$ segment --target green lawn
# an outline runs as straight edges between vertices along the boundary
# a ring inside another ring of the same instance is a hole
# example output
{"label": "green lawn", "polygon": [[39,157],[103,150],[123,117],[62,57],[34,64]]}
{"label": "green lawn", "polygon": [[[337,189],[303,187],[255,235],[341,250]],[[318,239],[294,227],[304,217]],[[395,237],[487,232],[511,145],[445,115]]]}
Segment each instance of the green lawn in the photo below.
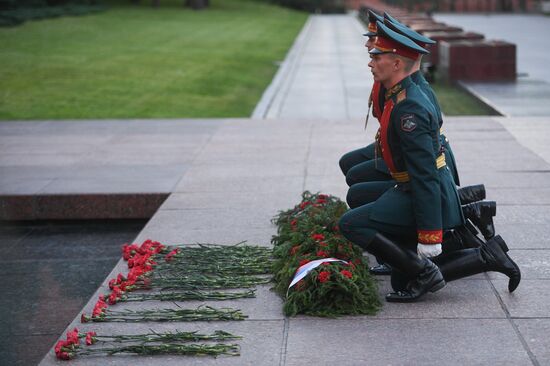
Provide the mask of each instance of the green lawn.
{"label": "green lawn", "polygon": [[195,11],[182,7],[183,0],[161,1],[162,7],[154,9],[144,0],[141,6],[114,5],[107,12],[81,17],[68,17],[28,22],[18,27],[0,29],[0,119],[140,118],[203,117],[244,117],[249,116],[276,71],[275,61],[283,60],[286,53],[307,18],[307,14],[270,5],[256,0],[212,0],[209,10]]}
{"label": "green lawn", "polygon": [[430,84],[436,95],[442,110],[444,114],[451,116],[468,115],[494,115],[494,113],[482,103],[465,91],[456,86],[447,84],[442,82],[438,82]]}

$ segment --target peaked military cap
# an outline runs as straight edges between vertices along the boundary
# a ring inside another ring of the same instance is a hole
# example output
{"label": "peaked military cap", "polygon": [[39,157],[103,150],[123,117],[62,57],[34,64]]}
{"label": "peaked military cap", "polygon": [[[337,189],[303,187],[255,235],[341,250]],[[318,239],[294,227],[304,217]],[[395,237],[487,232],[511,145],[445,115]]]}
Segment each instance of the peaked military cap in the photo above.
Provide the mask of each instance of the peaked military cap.
{"label": "peaked military cap", "polygon": [[377,35],[377,30],[376,25],[377,21],[383,22],[384,20],[385,19],[371,10],[368,10],[368,17],[369,21],[367,29],[367,33],[364,33],[363,36],[367,36],[371,37]]}
{"label": "peaked military cap", "polygon": [[436,43],[435,41],[422,35],[408,27],[390,15],[386,12],[384,12],[384,24],[388,27],[394,31],[403,35],[409,38],[421,47],[425,47],[428,45]]}
{"label": "peaked military cap", "polygon": [[415,60],[422,54],[427,54],[430,52],[421,47],[407,37],[392,30],[379,21],[376,23],[377,31],[377,36],[373,48],[368,52],[371,54],[375,54],[392,53]]}

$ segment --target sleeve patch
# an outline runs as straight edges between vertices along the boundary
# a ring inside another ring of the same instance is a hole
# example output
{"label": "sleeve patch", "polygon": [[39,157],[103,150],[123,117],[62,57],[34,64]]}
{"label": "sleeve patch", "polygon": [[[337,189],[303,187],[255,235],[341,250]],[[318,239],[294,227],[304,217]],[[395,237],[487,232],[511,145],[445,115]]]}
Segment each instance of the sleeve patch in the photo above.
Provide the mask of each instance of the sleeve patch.
{"label": "sleeve patch", "polygon": [[415,116],[412,114],[406,114],[401,117],[401,126],[402,130],[406,132],[410,132],[414,130],[417,126],[417,124],[415,121]]}

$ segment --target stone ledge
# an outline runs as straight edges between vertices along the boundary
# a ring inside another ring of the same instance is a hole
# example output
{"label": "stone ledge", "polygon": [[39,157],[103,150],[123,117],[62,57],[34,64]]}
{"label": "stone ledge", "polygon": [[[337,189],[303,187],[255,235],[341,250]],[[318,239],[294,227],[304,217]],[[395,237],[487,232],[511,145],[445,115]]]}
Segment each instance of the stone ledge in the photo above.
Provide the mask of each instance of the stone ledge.
{"label": "stone ledge", "polygon": [[140,219],[152,217],[159,207],[168,198],[169,193],[145,193],[141,194],[67,194],[45,195],[0,195],[0,220],[14,221],[19,220],[45,220],[74,219]]}

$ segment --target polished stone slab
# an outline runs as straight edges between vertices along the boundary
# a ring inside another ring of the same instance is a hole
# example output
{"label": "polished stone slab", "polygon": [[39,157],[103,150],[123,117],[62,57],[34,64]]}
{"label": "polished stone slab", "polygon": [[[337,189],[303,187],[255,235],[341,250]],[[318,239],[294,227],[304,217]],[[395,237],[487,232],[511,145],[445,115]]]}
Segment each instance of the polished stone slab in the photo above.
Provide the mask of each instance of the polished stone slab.
{"label": "polished stone slab", "polygon": [[[202,147],[207,143],[225,121],[218,120],[94,120],[88,121],[46,121],[0,122],[0,219],[21,220],[48,219],[142,218],[151,216],[163,200],[174,188]],[[151,194],[161,195],[160,202],[158,197],[151,199]]]}
{"label": "polished stone slab", "polygon": [[511,317],[516,318],[529,318],[548,319],[550,316],[550,295],[547,288],[550,288],[550,280],[546,279],[539,280],[537,279],[522,279],[517,289],[512,293],[508,293],[508,280],[500,278],[491,280]]}
{"label": "polished stone slab", "polygon": [[0,258],[0,290],[3,295],[0,299],[0,363],[8,365],[36,365],[50,349],[63,331],[78,314],[88,299],[119,259],[121,244],[132,239],[144,225],[144,221],[92,222],[62,222],[28,222],[24,223],[0,222],[0,249],[3,254]]}
{"label": "polished stone slab", "polygon": [[[414,364],[431,365],[481,364],[530,365],[530,360],[508,319],[374,319],[367,317],[349,317],[342,319],[320,319],[312,318],[290,319],[289,325],[286,360],[286,365],[303,365],[304,355],[308,354],[308,364],[374,364],[409,365]],[[311,352],[311,347],[315,347],[315,352]]]}
{"label": "polished stone slab", "polygon": [[[507,254],[515,261],[522,271],[522,278],[525,279],[550,280],[550,250],[546,249],[535,249],[531,250],[511,249]],[[505,275],[491,273],[490,278],[500,278]]]}
{"label": "polished stone slab", "polygon": [[[413,304],[384,303],[383,307],[376,317],[378,319],[450,319],[469,318],[484,319],[482,318],[494,319],[499,318],[503,320],[506,316],[496,296],[490,283],[485,278],[476,276],[475,279],[463,280],[459,280],[448,283],[443,289],[433,294],[428,294],[420,301]],[[392,290],[389,280],[379,281],[379,291],[381,299]]]}
{"label": "polished stone slab", "polygon": [[514,321],[529,347],[533,353],[540,365],[550,364],[550,344],[549,339],[547,336],[550,332],[550,319],[514,319]]}

